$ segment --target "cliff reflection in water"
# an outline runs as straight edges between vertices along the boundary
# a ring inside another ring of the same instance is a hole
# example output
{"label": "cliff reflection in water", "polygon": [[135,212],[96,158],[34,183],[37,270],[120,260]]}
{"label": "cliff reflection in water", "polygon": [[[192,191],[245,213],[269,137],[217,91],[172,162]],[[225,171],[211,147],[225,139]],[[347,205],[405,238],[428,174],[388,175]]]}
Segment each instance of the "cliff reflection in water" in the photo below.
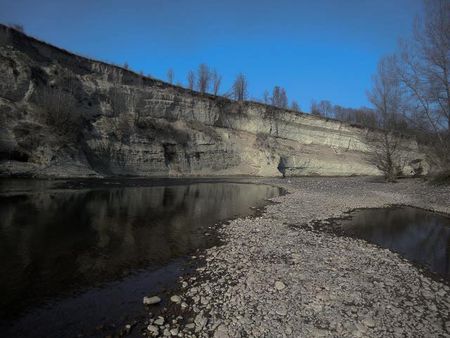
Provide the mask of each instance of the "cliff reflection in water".
{"label": "cliff reflection in water", "polygon": [[198,183],[189,185],[169,186],[108,188],[84,190],[43,190],[17,195],[0,195],[0,288],[1,314],[5,315],[19,309],[34,299],[39,300],[81,286],[90,286],[102,281],[115,279],[134,269],[151,266],[160,266],[172,259],[189,253],[196,249],[214,245],[216,238],[205,234],[208,226],[232,217],[252,214],[251,206],[262,206],[265,199],[279,195],[279,188],[261,185],[222,183]]}

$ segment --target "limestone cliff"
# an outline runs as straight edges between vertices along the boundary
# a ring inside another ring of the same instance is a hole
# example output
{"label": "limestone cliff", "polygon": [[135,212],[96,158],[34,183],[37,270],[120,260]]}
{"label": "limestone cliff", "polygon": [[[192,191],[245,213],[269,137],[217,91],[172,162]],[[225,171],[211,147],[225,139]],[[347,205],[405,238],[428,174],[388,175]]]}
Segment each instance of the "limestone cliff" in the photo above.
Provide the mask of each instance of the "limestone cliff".
{"label": "limestone cliff", "polygon": [[[250,175],[271,176],[280,175],[278,168],[281,163],[286,169],[286,175],[361,175],[380,174],[368,160],[371,149],[365,140],[371,131],[337,121],[324,119],[253,102],[238,103],[223,97],[202,94],[140,75],[126,69],[75,55],[37,40],[0,24],[0,175],[63,176],[129,175],[146,176],[193,175]],[[404,139],[405,172],[410,173],[414,167],[427,165],[414,140]]]}

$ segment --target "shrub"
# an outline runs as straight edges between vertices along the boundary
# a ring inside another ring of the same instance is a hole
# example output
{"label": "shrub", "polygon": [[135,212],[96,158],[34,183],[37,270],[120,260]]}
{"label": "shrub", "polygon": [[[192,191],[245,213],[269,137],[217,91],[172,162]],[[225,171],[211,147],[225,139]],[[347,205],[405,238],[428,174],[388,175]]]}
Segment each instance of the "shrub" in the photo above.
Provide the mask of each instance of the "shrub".
{"label": "shrub", "polygon": [[75,141],[81,129],[81,115],[77,109],[75,97],[59,88],[47,87],[40,93],[37,99],[37,105],[41,108],[40,115],[42,122],[51,127],[59,136],[63,137],[68,141]]}

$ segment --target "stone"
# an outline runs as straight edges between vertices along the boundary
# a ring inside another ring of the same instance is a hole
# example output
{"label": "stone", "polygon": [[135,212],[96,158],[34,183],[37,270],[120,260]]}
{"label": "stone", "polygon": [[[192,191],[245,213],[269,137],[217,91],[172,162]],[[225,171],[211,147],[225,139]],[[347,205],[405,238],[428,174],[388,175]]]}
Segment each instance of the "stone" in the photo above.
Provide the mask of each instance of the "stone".
{"label": "stone", "polygon": [[193,323],[188,323],[190,324],[186,324],[185,327],[189,330],[195,329],[196,325]]}
{"label": "stone", "polygon": [[280,291],[284,289],[286,288],[284,287],[286,287],[284,283],[280,281],[276,281],[274,286],[276,290]]}
{"label": "stone", "polygon": [[221,324],[215,329],[214,333],[213,338],[230,338],[229,333],[228,335],[229,330],[222,324]]}
{"label": "stone", "polygon": [[180,299],[182,298],[177,295],[172,295],[174,296],[171,296],[170,300],[175,303],[177,304],[181,303],[182,300]]}
{"label": "stone", "polygon": [[148,324],[147,329],[153,336],[157,336],[159,333],[159,328],[157,326],[153,325],[149,325]]}
{"label": "stone", "polygon": [[150,297],[144,297],[143,300],[143,304],[146,305],[153,305],[157,304],[161,302],[161,298],[157,296],[154,296]]}
{"label": "stone", "polygon": [[165,320],[163,316],[162,318],[161,316],[157,318],[154,322],[154,324],[158,325],[159,326],[165,325],[164,324]]}
{"label": "stone", "polygon": [[450,321],[446,321],[445,326],[447,331],[450,333]]}
{"label": "stone", "polygon": [[128,324],[127,323],[124,327],[124,330],[125,334],[130,334],[132,329],[132,325]]}
{"label": "stone", "polygon": [[285,307],[280,307],[275,310],[275,311],[278,315],[282,316],[286,316],[287,315],[287,311]]}
{"label": "stone", "polygon": [[197,330],[201,329],[206,325],[208,321],[207,318],[206,319],[201,311],[195,318],[194,321],[196,329]]}
{"label": "stone", "polygon": [[315,337],[326,337],[328,335],[327,331],[322,329],[316,328],[315,327],[312,331],[312,336]]}
{"label": "stone", "polygon": [[375,323],[372,318],[364,318],[366,319],[362,319],[364,320],[362,321],[364,325],[370,328],[371,328],[375,327]]}

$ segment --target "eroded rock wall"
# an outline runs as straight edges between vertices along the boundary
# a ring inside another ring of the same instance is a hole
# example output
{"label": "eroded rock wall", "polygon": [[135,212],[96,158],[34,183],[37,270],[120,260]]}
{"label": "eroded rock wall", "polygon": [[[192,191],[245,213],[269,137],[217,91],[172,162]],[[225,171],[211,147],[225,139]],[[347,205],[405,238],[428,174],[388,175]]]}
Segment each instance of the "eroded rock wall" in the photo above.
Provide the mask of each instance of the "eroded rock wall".
{"label": "eroded rock wall", "polygon": [[[272,176],[281,175],[279,169],[281,163],[287,175],[371,175],[380,173],[368,160],[372,149],[366,142],[368,130],[335,121],[279,109],[254,102],[238,103],[222,97],[201,94],[140,75],[119,67],[77,56],[34,39],[4,26],[0,26],[0,175],[69,176],[123,175],[154,176],[181,175],[249,175]],[[426,168],[425,157],[413,140],[404,139],[405,172],[412,172],[411,161]]]}

